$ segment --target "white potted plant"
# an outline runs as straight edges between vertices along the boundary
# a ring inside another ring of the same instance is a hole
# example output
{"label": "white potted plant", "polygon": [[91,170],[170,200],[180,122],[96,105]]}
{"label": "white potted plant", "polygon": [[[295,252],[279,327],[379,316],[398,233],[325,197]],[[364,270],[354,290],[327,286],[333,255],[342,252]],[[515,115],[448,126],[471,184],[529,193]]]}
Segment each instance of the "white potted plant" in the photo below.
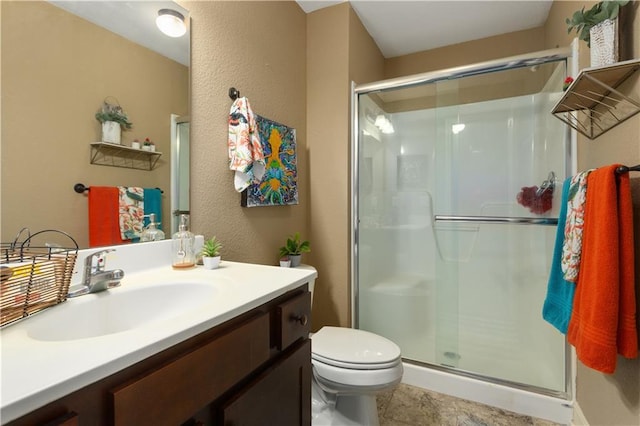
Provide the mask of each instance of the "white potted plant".
{"label": "white potted plant", "polygon": [[214,235],[211,239],[205,240],[203,247],[201,251],[203,263],[205,269],[214,269],[218,268],[221,260],[220,251],[222,247],[221,243],[220,243]]}
{"label": "white potted plant", "polygon": [[145,138],[145,139],[143,143],[143,150],[153,152],[155,152],[155,144],[149,138]]}
{"label": "white potted plant", "polygon": [[291,266],[291,259],[288,257],[290,256],[281,256],[280,261],[279,259],[280,267],[285,267],[287,268]]}
{"label": "white potted plant", "polygon": [[569,34],[575,30],[579,39],[585,41],[590,48],[591,67],[611,64],[618,61],[618,30],[617,19],[621,8],[630,2],[627,0],[613,0],[611,1],[602,1],[597,3],[591,8],[586,11],[584,7],[580,10],[575,12],[572,17],[566,19]]}
{"label": "white potted plant", "polygon": [[95,114],[95,118],[102,124],[102,141],[117,144],[121,144],[121,130],[129,130],[132,128],[132,124],[129,120],[127,115],[119,104],[110,104],[105,100],[101,109]]}
{"label": "white potted plant", "polygon": [[300,265],[302,253],[306,253],[310,252],[310,245],[309,240],[301,241],[299,232],[297,232],[292,236],[288,237],[284,246],[280,248],[280,257],[288,257],[291,263],[290,266],[295,267]]}

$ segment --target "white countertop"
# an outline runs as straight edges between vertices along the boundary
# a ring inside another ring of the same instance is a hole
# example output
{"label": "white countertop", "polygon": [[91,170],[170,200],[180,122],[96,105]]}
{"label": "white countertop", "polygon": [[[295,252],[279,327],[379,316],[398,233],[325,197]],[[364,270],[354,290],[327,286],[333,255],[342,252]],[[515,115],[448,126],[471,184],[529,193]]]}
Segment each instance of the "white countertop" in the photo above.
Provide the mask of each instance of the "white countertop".
{"label": "white countertop", "polygon": [[[0,417],[3,423],[13,420],[63,396],[110,375],[150,356],[265,303],[315,278],[317,274],[313,269],[280,267],[223,261],[219,269],[206,271],[202,266],[186,270],[173,270],[164,256],[169,245],[164,241],[160,243],[146,243],[124,248],[116,247],[120,260],[107,261],[107,269],[121,268],[126,271],[121,286],[107,291],[112,293],[130,291],[183,282],[215,287],[215,293],[185,312],[171,313],[167,317],[127,330],[99,336],[59,341],[47,341],[33,337],[34,330],[59,317],[57,310],[62,310],[74,304],[92,303],[92,298],[107,297],[111,295],[102,293],[79,296],[0,330],[1,370]],[[130,266],[141,249],[146,255],[159,249],[163,253],[160,260],[154,255],[155,262],[146,262],[145,268]],[[83,265],[82,252],[75,266]],[[156,244],[151,251],[148,244]],[[127,271],[126,265],[135,271]],[[62,326],[74,327],[73,323]],[[152,305],[143,309],[153,309]]]}

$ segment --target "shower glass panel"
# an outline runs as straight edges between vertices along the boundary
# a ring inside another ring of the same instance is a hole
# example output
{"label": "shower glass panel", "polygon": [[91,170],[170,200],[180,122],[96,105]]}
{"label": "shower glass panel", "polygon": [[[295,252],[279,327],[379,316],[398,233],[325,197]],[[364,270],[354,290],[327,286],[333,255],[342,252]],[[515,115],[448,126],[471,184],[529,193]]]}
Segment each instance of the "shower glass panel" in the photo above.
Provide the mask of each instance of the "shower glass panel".
{"label": "shower glass panel", "polygon": [[[567,128],[549,112],[561,94],[566,65],[565,60],[432,82],[414,86],[358,94],[357,193],[356,326],[388,337],[400,346],[405,360],[549,394],[566,394],[566,341],[541,316],[556,228],[536,219],[557,219],[562,182],[567,174],[569,145]],[[552,171],[555,175],[552,202],[540,192],[534,201],[518,196],[524,187],[541,186]]]}

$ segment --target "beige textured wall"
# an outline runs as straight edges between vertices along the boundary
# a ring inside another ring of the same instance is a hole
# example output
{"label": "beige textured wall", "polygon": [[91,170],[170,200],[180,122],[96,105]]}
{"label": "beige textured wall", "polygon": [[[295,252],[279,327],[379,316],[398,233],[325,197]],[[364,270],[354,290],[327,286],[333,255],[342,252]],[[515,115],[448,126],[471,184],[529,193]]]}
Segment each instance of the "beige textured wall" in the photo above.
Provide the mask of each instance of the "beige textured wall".
{"label": "beige textured wall", "polygon": [[308,90],[307,119],[310,153],[311,195],[312,199],[310,217],[311,234],[316,248],[310,257],[319,274],[314,297],[313,328],[317,329],[324,325],[348,326],[351,322],[350,293],[350,109],[351,81],[362,83],[382,79],[384,58],[348,3],[319,10],[308,15],[307,44],[308,65],[307,86]]}
{"label": "beige textured wall", "polygon": [[[295,2],[229,1],[198,2],[181,2],[191,13],[192,66],[191,165],[191,206],[193,231],[207,236],[216,235],[223,245],[222,259],[277,265],[279,247],[283,245],[287,236],[299,230],[304,238],[310,238],[308,221],[310,205],[309,168],[306,120],[306,16]],[[229,170],[227,149],[228,115],[232,101],[228,96],[228,89],[233,86],[248,98],[255,113],[295,128],[297,132],[299,205],[291,206],[240,208],[240,195],[233,188],[233,172]],[[312,251],[320,251],[325,248],[311,239]]]}
{"label": "beige textured wall", "polygon": [[532,52],[544,50],[544,29],[540,27],[457,44],[416,53],[387,59],[385,63],[385,78],[391,78],[471,64]]}
{"label": "beige textured wall", "polygon": [[[28,226],[33,231],[52,228],[66,231],[76,238],[81,247],[88,247],[87,197],[75,193],[72,188],[78,182],[88,185],[160,187],[165,191],[163,217],[168,218],[170,207],[170,114],[188,115],[188,68],[94,25],[45,2],[4,2],[0,3],[2,11],[2,90],[1,229],[2,241],[11,240],[22,226]],[[164,154],[153,172],[93,165],[89,164],[90,143],[100,140],[100,123],[93,117],[106,96],[115,96],[128,114],[135,128],[123,134],[123,142],[128,145],[132,139],[149,137]]]}
{"label": "beige textured wall", "polygon": [[[616,372],[611,375],[603,374],[585,367],[578,361],[577,380],[577,400],[590,425],[624,426],[640,424],[640,359],[628,360],[619,356]],[[582,170],[614,163],[633,165],[640,164],[640,116],[637,115],[592,141],[579,134],[579,161],[578,168]],[[583,7],[589,8],[596,2],[554,1],[545,29],[547,46],[553,47],[557,44],[564,45],[569,44],[573,35],[567,35],[564,19]],[[631,176],[633,186],[636,263],[636,291],[640,293],[640,175],[634,172]],[[632,43],[633,58],[640,58],[640,4],[635,2],[628,7],[630,26],[625,35]],[[637,75],[622,91],[636,100],[640,100],[640,83]],[[587,44],[580,41],[581,56],[580,68],[590,66]]]}
{"label": "beige textured wall", "polygon": [[349,4],[344,4],[319,10],[307,15],[307,87],[308,91],[307,118],[310,159],[311,197],[310,227],[315,248],[311,258],[319,274],[315,287],[312,328],[317,329],[324,325],[349,325],[349,208],[348,187],[349,141],[348,137],[349,119],[349,44]]}

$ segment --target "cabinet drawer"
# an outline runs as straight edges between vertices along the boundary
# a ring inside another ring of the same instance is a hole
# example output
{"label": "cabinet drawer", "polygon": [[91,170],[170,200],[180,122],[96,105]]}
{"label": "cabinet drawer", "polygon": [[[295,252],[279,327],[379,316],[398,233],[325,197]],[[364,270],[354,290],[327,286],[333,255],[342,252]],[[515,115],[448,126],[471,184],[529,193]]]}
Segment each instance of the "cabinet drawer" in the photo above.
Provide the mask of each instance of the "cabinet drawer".
{"label": "cabinet drawer", "polygon": [[263,314],[252,319],[235,329],[155,370],[148,374],[111,391],[113,400],[114,424],[126,426],[161,425],[173,425],[180,424],[211,401],[215,399],[266,361],[269,357],[269,314]]}
{"label": "cabinet drawer", "polygon": [[279,350],[283,350],[300,338],[305,338],[309,335],[310,325],[311,293],[307,291],[282,303],[277,306],[277,346]]}

